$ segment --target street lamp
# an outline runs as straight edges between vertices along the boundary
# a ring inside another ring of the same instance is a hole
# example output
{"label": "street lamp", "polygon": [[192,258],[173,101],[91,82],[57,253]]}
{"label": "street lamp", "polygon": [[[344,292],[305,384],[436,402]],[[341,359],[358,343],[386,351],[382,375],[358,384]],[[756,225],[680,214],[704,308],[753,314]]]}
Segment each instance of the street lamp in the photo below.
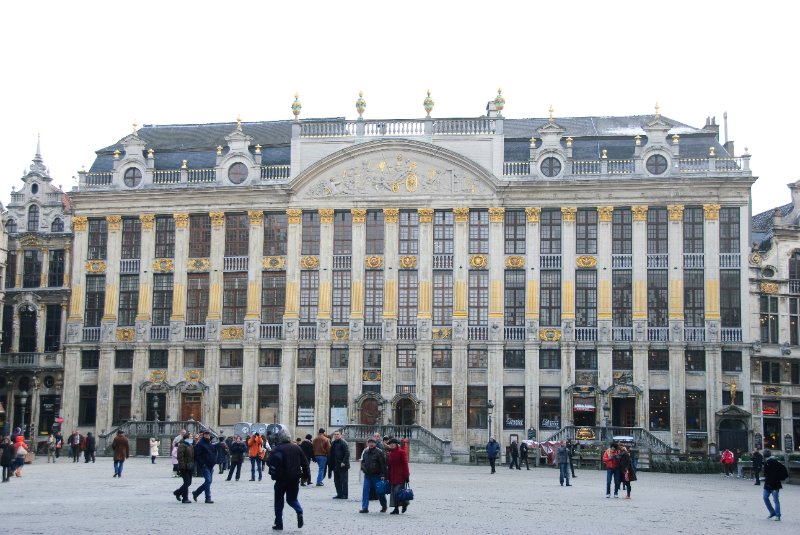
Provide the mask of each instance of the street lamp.
{"label": "street lamp", "polygon": [[28,398],[28,393],[25,389],[19,393],[19,398],[21,410],[21,418],[22,422],[20,427],[24,438],[25,435],[26,427],[25,419],[26,413],[26,409]]}
{"label": "street lamp", "polygon": [[607,400],[604,402],[602,407],[604,415],[605,439],[608,440],[609,430],[609,406]]}
{"label": "street lamp", "polygon": [[492,400],[488,400],[487,403],[488,425],[488,438],[491,438],[492,432],[492,417],[494,406],[494,404]]}

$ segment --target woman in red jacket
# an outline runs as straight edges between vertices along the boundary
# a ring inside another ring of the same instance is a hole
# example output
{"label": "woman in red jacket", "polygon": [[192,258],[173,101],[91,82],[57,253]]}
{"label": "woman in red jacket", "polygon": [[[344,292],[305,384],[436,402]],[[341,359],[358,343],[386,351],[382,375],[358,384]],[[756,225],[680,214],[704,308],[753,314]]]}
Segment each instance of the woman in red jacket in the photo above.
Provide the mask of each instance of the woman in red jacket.
{"label": "woman in red jacket", "polygon": [[392,486],[390,498],[390,505],[395,509],[389,514],[400,514],[398,508],[402,505],[402,512],[405,513],[409,502],[399,502],[396,497],[398,492],[409,482],[410,473],[406,451],[399,447],[399,441],[393,438],[388,441],[389,452],[387,458],[387,469],[389,482]]}

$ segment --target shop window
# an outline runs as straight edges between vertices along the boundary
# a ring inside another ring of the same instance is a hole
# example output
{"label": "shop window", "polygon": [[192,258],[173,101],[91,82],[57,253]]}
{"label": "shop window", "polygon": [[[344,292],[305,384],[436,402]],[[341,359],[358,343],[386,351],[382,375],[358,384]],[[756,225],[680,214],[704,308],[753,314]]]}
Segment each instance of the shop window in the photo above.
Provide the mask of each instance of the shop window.
{"label": "shop window", "polygon": [[524,429],[525,425],[525,391],[524,387],[504,387],[503,414],[503,429]]}

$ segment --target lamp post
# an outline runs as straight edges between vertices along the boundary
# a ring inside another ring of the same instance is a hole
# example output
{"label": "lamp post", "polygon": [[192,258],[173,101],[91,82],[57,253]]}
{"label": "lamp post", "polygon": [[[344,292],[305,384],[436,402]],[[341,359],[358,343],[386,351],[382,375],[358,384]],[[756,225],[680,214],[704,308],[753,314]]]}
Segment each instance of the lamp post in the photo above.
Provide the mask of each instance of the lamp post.
{"label": "lamp post", "polygon": [[602,408],[604,413],[604,419],[605,435],[604,439],[608,440],[609,428],[609,407],[607,399],[603,404]]}
{"label": "lamp post", "polygon": [[24,438],[25,436],[26,428],[27,428],[25,420],[26,413],[26,409],[28,398],[28,393],[25,389],[19,393],[19,398],[21,410],[21,424],[20,428]]}
{"label": "lamp post", "polygon": [[487,442],[490,437],[491,439],[492,431],[492,417],[494,406],[493,400],[488,400],[487,403],[488,425],[488,435]]}

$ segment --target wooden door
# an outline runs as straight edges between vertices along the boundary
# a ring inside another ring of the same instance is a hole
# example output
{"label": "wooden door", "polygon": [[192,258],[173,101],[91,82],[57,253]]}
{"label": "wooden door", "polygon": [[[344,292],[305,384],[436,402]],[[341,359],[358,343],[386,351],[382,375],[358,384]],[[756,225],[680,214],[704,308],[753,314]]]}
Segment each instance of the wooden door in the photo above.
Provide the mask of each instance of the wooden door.
{"label": "wooden door", "polygon": [[182,395],[181,414],[181,420],[185,421],[190,420],[200,421],[202,418],[202,394],[189,394],[185,393]]}
{"label": "wooden door", "polygon": [[361,402],[360,421],[361,425],[375,425],[377,422],[379,410],[377,400],[374,398],[366,398]]}

